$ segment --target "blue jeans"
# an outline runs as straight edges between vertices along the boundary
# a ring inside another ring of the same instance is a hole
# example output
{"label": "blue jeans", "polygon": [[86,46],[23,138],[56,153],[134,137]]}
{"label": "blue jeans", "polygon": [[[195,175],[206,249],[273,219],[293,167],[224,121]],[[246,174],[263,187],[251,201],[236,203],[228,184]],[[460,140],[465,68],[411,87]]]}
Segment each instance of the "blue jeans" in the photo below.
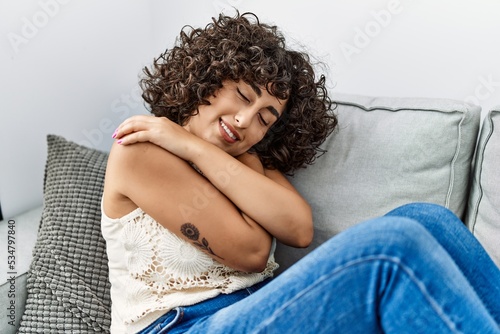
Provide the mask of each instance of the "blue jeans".
{"label": "blue jeans", "polygon": [[[254,293],[239,291],[230,295],[223,295],[191,307],[185,307],[169,312],[152,325],[169,329],[168,333],[393,333],[500,333],[500,271],[460,220],[448,210],[437,205],[418,203],[401,207],[380,218],[361,223],[339,234],[319,247],[275,279]],[[154,330],[148,333],[161,333]]]}

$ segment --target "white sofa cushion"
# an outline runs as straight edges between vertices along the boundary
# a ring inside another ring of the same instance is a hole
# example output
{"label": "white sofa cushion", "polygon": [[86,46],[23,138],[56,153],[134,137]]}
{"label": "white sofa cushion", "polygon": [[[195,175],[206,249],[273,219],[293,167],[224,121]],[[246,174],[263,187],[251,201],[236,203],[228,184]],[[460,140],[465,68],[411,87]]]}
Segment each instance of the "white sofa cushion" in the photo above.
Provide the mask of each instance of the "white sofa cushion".
{"label": "white sofa cushion", "polygon": [[446,99],[414,98],[374,98],[363,96],[342,95],[336,98],[339,124],[337,129],[322,146],[329,151],[317,160],[314,165],[299,171],[290,180],[311,204],[315,223],[315,235],[312,246],[305,250],[299,250],[279,245],[275,256],[284,269],[301,257],[335,234],[361,221],[384,214],[395,207],[410,202],[431,202],[446,206],[462,218],[468,197],[468,182],[472,159],[480,122],[480,108],[463,102]]}
{"label": "white sofa cushion", "polygon": [[484,119],[477,147],[470,197],[468,205],[468,209],[465,221],[469,228],[490,255],[496,264],[500,267],[500,173],[499,169],[500,163],[500,105],[489,112]]}

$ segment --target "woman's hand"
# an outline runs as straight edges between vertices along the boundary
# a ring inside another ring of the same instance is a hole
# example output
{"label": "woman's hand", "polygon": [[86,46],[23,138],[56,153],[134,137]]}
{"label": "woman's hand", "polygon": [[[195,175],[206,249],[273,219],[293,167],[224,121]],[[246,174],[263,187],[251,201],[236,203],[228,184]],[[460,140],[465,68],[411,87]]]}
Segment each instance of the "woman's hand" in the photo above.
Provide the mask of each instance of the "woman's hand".
{"label": "woman's hand", "polygon": [[140,142],[150,142],[159,146],[182,159],[190,161],[192,156],[200,146],[204,144],[204,141],[192,134],[176,123],[164,117],[159,117],[144,115],[137,115],[129,118],[119,125],[113,134],[113,138],[118,139],[117,143],[123,145],[128,145]]}

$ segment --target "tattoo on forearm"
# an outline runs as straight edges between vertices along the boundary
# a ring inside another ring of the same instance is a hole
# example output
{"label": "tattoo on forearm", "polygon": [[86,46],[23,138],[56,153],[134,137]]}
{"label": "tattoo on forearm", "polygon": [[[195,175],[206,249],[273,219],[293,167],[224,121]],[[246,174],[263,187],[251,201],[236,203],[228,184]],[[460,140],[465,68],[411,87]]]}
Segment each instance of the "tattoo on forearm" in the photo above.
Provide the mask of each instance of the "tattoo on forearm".
{"label": "tattoo on forearm", "polygon": [[204,238],[202,238],[200,243],[199,237],[200,239],[200,235],[199,231],[196,226],[190,223],[186,223],[182,225],[181,226],[181,233],[189,239],[193,241],[193,244],[206,252],[223,260],[223,258],[213,252],[213,251],[210,247],[208,241]]}

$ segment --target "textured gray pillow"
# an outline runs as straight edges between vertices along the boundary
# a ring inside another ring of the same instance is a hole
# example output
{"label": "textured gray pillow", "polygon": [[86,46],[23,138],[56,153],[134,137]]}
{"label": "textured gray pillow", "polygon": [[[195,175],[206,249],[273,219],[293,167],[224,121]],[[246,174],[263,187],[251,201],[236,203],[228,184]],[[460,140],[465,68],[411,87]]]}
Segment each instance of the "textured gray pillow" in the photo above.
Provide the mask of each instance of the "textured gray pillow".
{"label": "textured gray pillow", "polygon": [[470,197],[468,205],[467,215],[465,221],[468,227],[477,238],[498,266],[500,267],[500,174],[499,170],[500,162],[500,105],[488,113],[484,120],[478,144],[476,156]]}
{"label": "textured gray pillow", "polygon": [[100,206],[107,154],[75,144],[57,136],[48,135],[48,151],[44,183],[44,207],[37,240],[33,252],[33,260],[28,273],[26,308],[22,318],[19,333],[82,333],[109,332],[110,320],[110,303],[107,258],[105,250],[105,241],[101,235],[100,224],[101,213]]}
{"label": "textured gray pillow", "polygon": [[374,98],[363,96],[342,95],[337,98],[338,106],[336,111],[339,121],[338,128],[323,145],[328,151],[324,156],[320,157],[314,165],[299,171],[290,180],[312,205],[315,228],[315,236],[312,246],[303,251],[279,245],[275,256],[284,269],[333,235],[361,221],[384,214],[395,207],[406,203],[419,201],[437,203],[447,207],[462,217],[467,202],[469,173],[480,121],[480,108],[461,102],[447,99],[413,98]]}

